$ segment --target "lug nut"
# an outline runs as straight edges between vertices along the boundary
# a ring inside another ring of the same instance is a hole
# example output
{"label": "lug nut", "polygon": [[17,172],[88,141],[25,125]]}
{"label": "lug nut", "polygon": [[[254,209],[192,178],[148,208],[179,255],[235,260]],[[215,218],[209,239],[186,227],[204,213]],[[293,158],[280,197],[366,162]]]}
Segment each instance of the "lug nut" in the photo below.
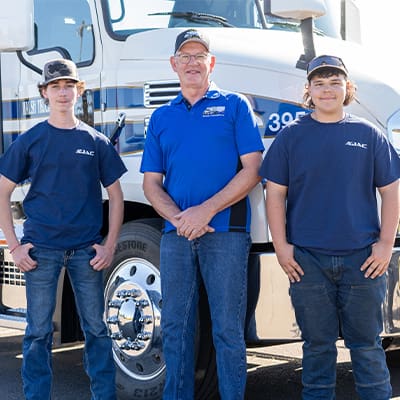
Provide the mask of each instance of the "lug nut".
{"label": "lug nut", "polygon": [[123,336],[121,332],[114,332],[116,333],[112,333],[110,337],[112,338],[110,339],[116,340],[120,340],[124,337]]}
{"label": "lug nut", "polygon": [[152,336],[153,335],[149,332],[144,332],[146,331],[138,333],[136,337],[137,337],[137,339],[141,340],[145,340],[145,341],[149,340]]}
{"label": "lug nut", "polygon": [[118,316],[112,316],[107,318],[107,323],[112,324],[118,324],[119,320],[118,321]]}
{"label": "lug nut", "polygon": [[121,300],[113,299],[108,302],[108,306],[111,308],[120,308],[123,303],[123,301]]}
{"label": "lug nut", "polygon": [[120,298],[135,298],[141,295],[141,291],[137,289],[132,289],[128,290],[125,289],[117,291],[116,296]]}
{"label": "lug nut", "polygon": [[144,299],[140,299],[142,300],[136,301],[136,307],[138,307],[143,308],[148,306],[149,304],[150,303],[146,300]]}
{"label": "lug nut", "polygon": [[143,324],[149,324],[154,321],[153,320],[153,319],[151,315],[143,315],[143,316],[139,318],[139,322]]}
{"label": "lug nut", "polygon": [[142,349],[145,347],[144,343],[142,343],[136,340],[132,341],[130,340],[125,341],[120,347],[121,349],[126,350],[135,350],[137,351]]}

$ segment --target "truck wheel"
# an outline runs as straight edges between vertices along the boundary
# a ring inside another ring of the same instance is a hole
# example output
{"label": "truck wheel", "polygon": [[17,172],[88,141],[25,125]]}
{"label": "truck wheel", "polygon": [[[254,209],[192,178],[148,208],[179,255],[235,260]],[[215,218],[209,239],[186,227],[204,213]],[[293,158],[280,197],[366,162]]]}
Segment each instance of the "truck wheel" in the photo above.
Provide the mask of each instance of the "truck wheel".
{"label": "truck wheel", "polygon": [[[165,365],[162,349],[160,320],[162,307],[161,288],[159,269],[159,256],[161,232],[160,220],[141,220],[127,223],[123,225],[112,264],[105,274],[105,318],[113,342],[113,352],[116,368],[116,382],[118,399],[141,400],[161,400],[165,378]],[[216,379],[215,356],[210,331],[209,317],[205,316],[204,322],[199,321],[199,331],[197,339],[196,394],[196,400],[210,400],[214,396],[217,385]],[[200,320],[206,311],[202,311],[200,306]]]}

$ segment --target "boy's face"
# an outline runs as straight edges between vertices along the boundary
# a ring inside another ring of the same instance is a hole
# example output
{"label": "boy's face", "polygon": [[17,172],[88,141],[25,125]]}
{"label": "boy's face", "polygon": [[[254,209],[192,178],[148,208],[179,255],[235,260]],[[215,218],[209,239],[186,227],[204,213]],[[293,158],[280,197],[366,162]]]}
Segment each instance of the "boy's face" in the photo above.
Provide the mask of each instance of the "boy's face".
{"label": "boy's face", "polygon": [[339,73],[340,74],[326,75],[320,75],[316,74],[310,81],[308,86],[308,90],[316,109],[325,112],[329,113],[341,111],[346,97],[347,89],[347,81],[344,75]]}
{"label": "boy's face", "polygon": [[42,89],[43,98],[44,97],[48,100],[50,108],[54,111],[57,110],[63,112],[73,109],[77,99],[78,95],[78,90],[76,81],[65,79],[60,79],[49,83],[46,87]]}

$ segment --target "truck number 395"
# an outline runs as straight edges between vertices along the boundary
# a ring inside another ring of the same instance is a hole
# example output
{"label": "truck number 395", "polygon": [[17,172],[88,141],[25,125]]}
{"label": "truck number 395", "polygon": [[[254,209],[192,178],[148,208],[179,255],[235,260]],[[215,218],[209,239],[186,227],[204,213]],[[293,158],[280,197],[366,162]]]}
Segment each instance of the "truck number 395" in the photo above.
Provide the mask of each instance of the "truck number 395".
{"label": "truck number 395", "polygon": [[275,113],[271,113],[268,120],[267,129],[267,133],[270,132],[275,134],[280,131],[280,130],[291,122],[296,118],[300,117],[302,115],[306,114],[306,111],[298,111],[294,113],[288,112],[289,111],[285,112],[281,113],[283,114]]}

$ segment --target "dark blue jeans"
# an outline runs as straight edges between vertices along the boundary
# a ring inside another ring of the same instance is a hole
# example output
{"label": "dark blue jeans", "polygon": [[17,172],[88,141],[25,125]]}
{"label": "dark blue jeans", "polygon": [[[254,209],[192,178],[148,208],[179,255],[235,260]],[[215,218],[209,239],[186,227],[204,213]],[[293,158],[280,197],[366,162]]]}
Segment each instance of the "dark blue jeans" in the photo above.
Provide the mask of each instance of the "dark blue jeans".
{"label": "dark blue jeans", "polygon": [[81,325],[85,338],[84,361],[85,370],[90,379],[92,400],[115,400],[115,369],[112,355],[111,340],[107,334],[107,329],[103,319],[104,307],[103,284],[103,274],[93,270],[89,263],[95,254],[95,250],[91,247],[79,250],[71,250],[67,251],[43,249],[36,247],[30,250],[31,257],[38,262],[37,268],[25,274],[27,301],[27,326],[23,344],[23,354],[22,375],[25,396],[27,400],[49,400],[51,396],[52,370],[51,352],[53,331],[52,317],[55,309],[57,286],[61,269],[65,267],[69,275],[74,292]]}
{"label": "dark blue jeans", "polygon": [[304,340],[303,349],[303,389],[302,400],[335,400],[336,370],[336,360],[337,356],[336,343],[340,328],[346,346],[350,351],[356,390],[361,400],[389,400],[391,396],[390,376],[386,363],[385,354],[381,344],[380,334],[383,328],[382,305],[385,296],[386,280],[384,276],[375,279],[365,278],[360,270],[361,266],[371,253],[371,247],[343,256],[330,256],[307,250],[303,248],[295,247],[295,258],[305,272],[300,282],[291,284],[290,293],[296,316]]}
{"label": "dark blue jeans", "polygon": [[163,235],[161,243],[161,278],[163,301],[162,318],[163,346],[166,365],[166,381],[163,400],[189,400],[194,398],[194,365],[196,314],[199,295],[198,290],[201,276],[206,289],[211,314],[213,339],[216,351],[220,395],[222,400],[243,400],[246,381],[246,350],[244,338],[244,326],[246,307],[247,269],[247,260],[251,242],[249,234],[233,232],[209,233],[193,241],[189,241],[173,232]]}

